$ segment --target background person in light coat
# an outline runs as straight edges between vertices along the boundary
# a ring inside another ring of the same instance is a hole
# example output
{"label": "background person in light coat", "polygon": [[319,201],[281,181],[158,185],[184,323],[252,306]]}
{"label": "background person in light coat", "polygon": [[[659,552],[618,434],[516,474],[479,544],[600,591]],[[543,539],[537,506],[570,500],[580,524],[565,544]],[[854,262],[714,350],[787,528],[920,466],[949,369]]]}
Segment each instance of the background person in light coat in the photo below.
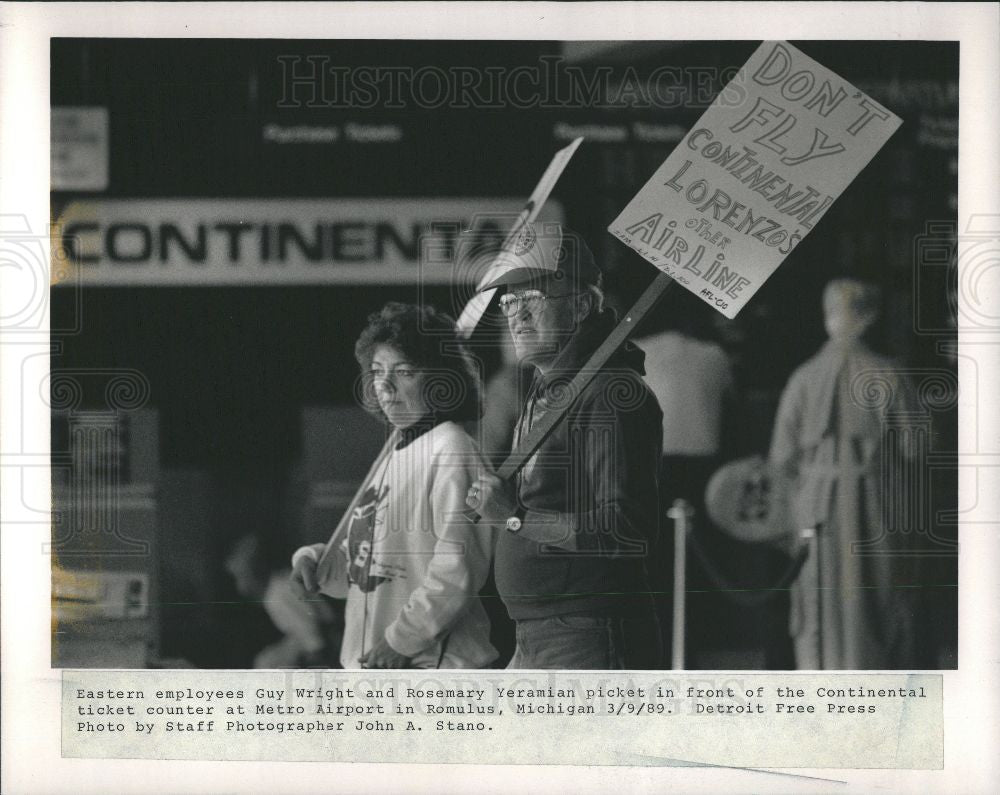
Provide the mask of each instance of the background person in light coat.
{"label": "background person in light coat", "polygon": [[839,279],[828,284],[822,299],[828,340],[821,350],[793,373],[780,399],[769,455],[793,480],[792,518],[798,528],[819,527],[820,572],[808,561],[793,587],[790,625],[799,669],[873,669],[914,667],[915,572],[912,559],[905,555],[910,529],[906,521],[906,506],[890,514],[885,510],[890,497],[882,483],[896,484],[912,451],[904,436],[892,432],[893,418],[914,410],[915,401],[911,385],[893,361],[872,351],[861,339],[877,317],[878,290],[854,279]]}

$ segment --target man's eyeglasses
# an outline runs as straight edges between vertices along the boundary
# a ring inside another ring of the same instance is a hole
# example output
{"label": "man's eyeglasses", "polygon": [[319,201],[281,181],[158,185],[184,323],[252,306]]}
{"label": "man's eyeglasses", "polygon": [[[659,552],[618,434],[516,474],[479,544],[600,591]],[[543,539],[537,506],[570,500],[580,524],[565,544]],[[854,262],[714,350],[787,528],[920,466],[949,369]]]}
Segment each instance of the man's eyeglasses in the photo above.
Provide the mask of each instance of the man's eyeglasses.
{"label": "man's eyeglasses", "polygon": [[571,293],[562,295],[550,296],[536,290],[527,290],[515,293],[506,293],[500,298],[499,305],[501,311],[504,316],[509,318],[517,314],[523,309],[534,315],[538,314],[543,308],[546,301],[574,297],[580,293]]}

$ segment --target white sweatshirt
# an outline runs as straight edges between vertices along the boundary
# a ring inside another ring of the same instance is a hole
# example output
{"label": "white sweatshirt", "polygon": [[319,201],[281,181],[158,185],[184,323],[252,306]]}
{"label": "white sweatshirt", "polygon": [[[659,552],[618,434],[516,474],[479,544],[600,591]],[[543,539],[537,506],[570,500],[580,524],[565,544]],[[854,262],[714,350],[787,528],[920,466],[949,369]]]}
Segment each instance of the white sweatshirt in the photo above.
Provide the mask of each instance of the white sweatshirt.
{"label": "white sweatshirt", "polygon": [[[333,579],[341,579],[346,571],[348,581],[344,639],[339,660],[345,669],[361,668],[359,658],[384,637],[396,652],[412,658],[413,667],[482,668],[496,658],[497,652],[489,640],[489,621],[477,595],[488,575],[494,535],[489,525],[471,525],[464,516],[466,491],[484,466],[474,443],[458,424],[444,421],[400,449],[393,449],[364,486],[364,494],[349,523],[344,539],[339,543],[331,573]],[[323,592],[336,593],[342,589],[320,583]]]}

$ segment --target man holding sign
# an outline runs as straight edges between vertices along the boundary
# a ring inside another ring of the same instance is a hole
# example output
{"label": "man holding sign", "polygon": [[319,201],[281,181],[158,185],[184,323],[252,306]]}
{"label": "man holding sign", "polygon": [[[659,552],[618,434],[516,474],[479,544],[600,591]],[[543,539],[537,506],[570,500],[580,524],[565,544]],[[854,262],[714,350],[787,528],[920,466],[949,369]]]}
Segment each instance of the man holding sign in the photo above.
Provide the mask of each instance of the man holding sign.
{"label": "man holding sign", "polygon": [[[732,319],[890,137],[901,121],[846,81],[783,41],[763,43],[676,149],[607,229],[662,271],[619,325],[601,321],[600,302],[586,286],[598,283],[586,257],[568,257],[560,245],[553,265],[525,239],[521,247],[533,260],[487,286],[507,288],[502,304],[519,352],[538,369],[538,378],[519,422],[515,452],[495,476],[484,476],[469,491],[467,503],[488,521],[507,528],[497,554],[497,581],[517,628],[518,647],[511,667],[543,668],[644,667],[657,656],[653,647],[633,646],[643,631],[629,633],[627,625],[655,627],[651,606],[638,599],[637,576],[646,584],[645,567],[627,556],[629,549],[647,557],[659,516],[651,513],[659,448],[659,407],[638,388],[633,394],[639,421],[626,420],[622,405],[609,398],[604,365],[629,361],[625,339],[674,280]],[[518,473],[516,494],[506,483],[507,476]]]}
{"label": "man holding sign", "polygon": [[661,667],[660,634],[650,591],[648,565],[659,536],[658,469],[661,453],[661,412],[654,396],[641,379],[643,353],[630,343],[621,348],[579,394],[568,384],[617,324],[615,314],[602,306],[601,274],[588,247],[578,235],[557,224],[529,224],[514,243],[510,269],[483,289],[502,290],[500,301],[519,359],[533,366],[537,373],[515,429],[515,449],[548,412],[566,411],[564,418],[522,467],[513,485],[490,473],[479,478],[468,491],[467,504],[481,515],[481,522],[500,528],[495,560],[497,587],[510,615],[516,621],[516,649],[509,667],[536,669],[640,669]]}

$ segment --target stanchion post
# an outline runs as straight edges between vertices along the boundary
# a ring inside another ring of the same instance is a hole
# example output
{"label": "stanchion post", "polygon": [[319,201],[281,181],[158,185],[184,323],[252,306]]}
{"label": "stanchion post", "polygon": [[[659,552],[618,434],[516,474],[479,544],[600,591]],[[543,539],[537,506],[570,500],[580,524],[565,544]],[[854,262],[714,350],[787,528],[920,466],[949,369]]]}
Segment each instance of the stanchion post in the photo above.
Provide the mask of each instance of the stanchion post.
{"label": "stanchion post", "polygon": [[667,513],[668,517],[674,521],[674,569],[672,635],[672,654],[671,669],[676,670],[685,670],[685,643],[686,629],[685,625],[686,607],[686,543],[693,513],[693,507],[684,499],[676,499]]}
{"label": "stanchion post", "polygon": [[813,600],[817,614],[816,633],[818,670],[824,670],[823,612],[823,601],[822,570],[821,566],[819,537],[821,525],[800,530],[800,537],[808,546],[808,556],[807,565],[811,566],[814,572],[816,586],[814,590],[814,595],[805,594],[805,598]]}

